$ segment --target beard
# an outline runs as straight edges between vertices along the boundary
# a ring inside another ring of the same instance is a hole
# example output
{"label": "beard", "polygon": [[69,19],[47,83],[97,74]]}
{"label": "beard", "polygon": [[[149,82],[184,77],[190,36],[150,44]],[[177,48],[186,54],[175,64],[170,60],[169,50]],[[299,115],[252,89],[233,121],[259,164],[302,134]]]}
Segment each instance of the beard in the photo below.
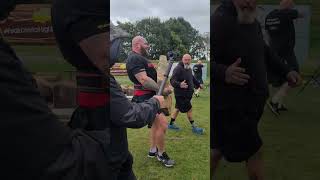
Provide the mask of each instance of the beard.
{"label": "beard", "polygon": [[142,48],[141,49],[141,55],[145,57],[148,57],[149,55],[148,51],[146,49]]}
{"label": "beard", "polygon": [[239,24],[253,24],[257,16],[256,13],[256,9],[254,8],[249,8],[251,7],[244,8],[236,7],[238,15],[237,17],[238,19]]}
{"label": "beard", "polygon": [[184,69],[191,69],[191,68],[190,64],[184,64]]}

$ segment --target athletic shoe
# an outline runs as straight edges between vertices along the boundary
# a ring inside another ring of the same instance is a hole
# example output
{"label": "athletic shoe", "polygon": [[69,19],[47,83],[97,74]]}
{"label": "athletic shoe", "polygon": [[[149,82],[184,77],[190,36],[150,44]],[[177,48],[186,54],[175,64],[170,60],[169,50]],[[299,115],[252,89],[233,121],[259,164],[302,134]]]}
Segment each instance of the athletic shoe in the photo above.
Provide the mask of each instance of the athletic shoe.
{"label": "athletic shoe", "polygon": [[153,152],[149,151],[148,156],[148,157],[153,158],[157,156],[158,149],[157,147],[156,152]]}
{"label": "athletic shoe", "polygon": [[163,152],[161,156],[158,154],[157,153],[157,157],[158,161],[162,162],[166,167],[173,167],[174,163],[175,164],[174,160],[170,159],[166,152]]}
{"label": "athletic shoe", "polygon": [[179,128],[176,124],[175,126],[175,123],[171,124],[169,124],[168,127],[168,129],[176,130],[180,130],[180,126]]}
{"label": "athletic shoe", "polygon": [[288,110],[283,104],[276,110],[281,111],[288,111]]}
{"label": "athletic shoe", "polygon": [[274,103],[271,101],[270,101],[266,104],[268,104],[268,106],[273,113],[277,116],[279,116],[280,115],[278,107],[279,104],[278,103]]}
{"label": "athletic shoe", "polygon": [[157,156],[157,152],[150,152],[149,150],[148,156],[149,158],[153,158]]}
{"label": "athletic shoe", "polygon": [[194,124],[192,127],[192,132],[199,135],[203,135],[204,133],[204,129],[202,128],[196,127]]}

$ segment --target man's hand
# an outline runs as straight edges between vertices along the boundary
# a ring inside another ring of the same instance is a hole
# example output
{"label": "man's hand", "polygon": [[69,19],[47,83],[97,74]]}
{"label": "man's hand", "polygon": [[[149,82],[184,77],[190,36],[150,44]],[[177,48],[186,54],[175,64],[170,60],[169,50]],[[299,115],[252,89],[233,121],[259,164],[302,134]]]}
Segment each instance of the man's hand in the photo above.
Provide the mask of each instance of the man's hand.
{"label": "man's hand", "polygon": [[204,84],[200,84],[200,89],[204,89]]}
{"label": "man's hand", "polygon": [[152,96],[157,99],[160,105],[160,109],[165,108],[164,99],[164,98],[165,97],[161,96],[155,95],[157,96]]}
{"label": "man's hand", "polygon": [[301,85],[302,79],[300,75],[295,71],[290,71],[287,75],[287,77],[288,83],[290,87],[296,87],[300,85]]}
{"label": "man's hand", "polygon": [[162,94],[164,95],[162,96],[167,96],[171,94],[172,92],[172,88],[170,87],[168,87],[164,89]]}
{"label": "man's hand", "polygon": [[188,83],[187,85],[186,80],[184,80],[184,81],[180,83],[180,88],[185,89],[189,88],[188,87]]}
{"label": "man's hand", "polygon": [[229,84],[243,85],[247,84],[250,77],[249,75],[245,74],[245,69],[240,67],[239,66],[241,62],[241,58],[238,58],[237,61],[228,67],[225,73],[225,82]]}

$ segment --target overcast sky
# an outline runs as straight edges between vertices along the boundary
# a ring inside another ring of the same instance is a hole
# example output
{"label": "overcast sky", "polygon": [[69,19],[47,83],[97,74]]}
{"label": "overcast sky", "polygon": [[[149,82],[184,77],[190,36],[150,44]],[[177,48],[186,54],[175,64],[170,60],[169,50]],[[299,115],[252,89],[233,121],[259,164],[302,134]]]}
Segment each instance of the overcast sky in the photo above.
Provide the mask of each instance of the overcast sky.
{"label": "overcast sky", "polygon": [[182,17],[186,20],[190,22],[193,27],[198,30],[202,33],[210,31],[210,1],[208,0],[110,0],[111,8],[111,21],[115,23],[117,21],[125,22],[130,21],[134,22],[134,21],[142,19],[146,17],[158,17],[162,20],[165,20],[171,17]]}

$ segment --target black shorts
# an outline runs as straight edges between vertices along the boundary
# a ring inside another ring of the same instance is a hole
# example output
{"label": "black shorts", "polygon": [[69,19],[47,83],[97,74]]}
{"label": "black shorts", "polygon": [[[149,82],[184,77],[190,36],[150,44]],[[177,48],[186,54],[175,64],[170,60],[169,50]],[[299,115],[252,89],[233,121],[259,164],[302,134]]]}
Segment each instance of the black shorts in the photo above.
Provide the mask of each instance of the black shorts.
{"label": "black shorts", "polygon": [[234,109],[218,110],[214,110],[211,115],[212,116],[211,127],[211,149],[215,149],[220,150],[226,160],[230,162],[241,162],[247,160],[259,150],[262,145],[262,141],[258,131],[258,124],[261,117],[263,113],[264,107],[264,103],[257,106],[249,110]]}
{"label": "black shorts", "polygon": [[[299,72],[299,65],[295,55],[295,53],[292,49],[291,51],[282,52],[282,51],[278,53],[278,54],[281,59],[283,63],[287,64],[289,68],[298,72]],[[274,87],[279,87],[286,82],[287,82],[286,76],[282,77],[277,74],[270,71],[268,73],[268,80],[270,84]]]}
{"label": "black shorts", "polygon": [[196,79],[200,84],[204,84],[203,81],[202,77],[196,77]]}
{"label": "black shorts", "polygon": [[189,109],[190,111],[192,107],[191,103],[192,95],[190,96],[175,96],[176,101],[175,108],[179,110],[180,112],[185,113],[189,111]]}

